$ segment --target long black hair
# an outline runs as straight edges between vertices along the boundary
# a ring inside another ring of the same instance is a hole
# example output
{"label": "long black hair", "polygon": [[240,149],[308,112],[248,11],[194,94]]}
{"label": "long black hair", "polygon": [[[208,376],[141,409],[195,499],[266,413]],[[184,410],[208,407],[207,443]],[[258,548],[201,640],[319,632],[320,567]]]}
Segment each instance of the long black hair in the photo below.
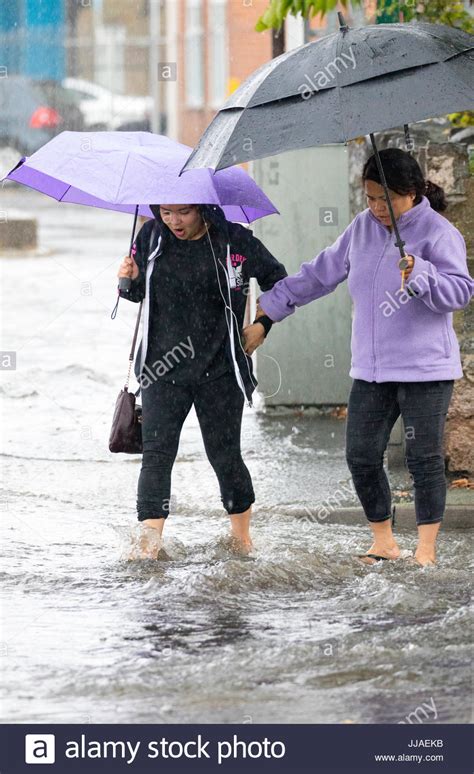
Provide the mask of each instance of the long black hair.
{"label": "long black hair", "polygon": [[[447,202],[443,188],[428,180],[425,180],[421,169],[416,159],[406,152],[398,148],[389,148],[379,151],[380,157],[389,189],[401,195],[406,195],[415,191],[415,205],[420,203],[422,196],[426,196],[432,208],[438,212],[446,210]],[[372,155],[366,162],[363,169],[362,177],[363,181],[368,180],[381,184],[380,176],[377,167],[375,155]]]}

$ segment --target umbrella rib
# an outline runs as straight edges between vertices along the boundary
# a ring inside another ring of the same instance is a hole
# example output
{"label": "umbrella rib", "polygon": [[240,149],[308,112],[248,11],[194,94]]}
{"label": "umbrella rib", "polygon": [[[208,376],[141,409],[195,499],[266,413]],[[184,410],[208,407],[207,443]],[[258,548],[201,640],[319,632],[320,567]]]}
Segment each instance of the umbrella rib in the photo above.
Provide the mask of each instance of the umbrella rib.
{"label": "umbrella rib", "polygon": [[68,193],[72,186],[69,184],[68,183],[67,187],[64,192],[58,200],[59,202],[62,201],[63,201],[65,195]]}
{"label": "umbrella rib", "polygon": [[[289,59],[293,58],[298,49],[292,49],[265,63],[255,70],[244,83],[242,83],[234,93],[230,95],[220,110],[245,107],[245,105],[236,104],[241,98],[244,91],[252,89],[253,90],[249,100],[251,99],[269,76],[279,69],[280,65],[287,64]],[[247,82],[251,79],[251,83]]]}
{"label": "umbrella rib", "polygon": [[[336,78],[336,83],[337,93],[341,118],[341,123],[343,131],[343,136],[347,137],[346,125],[345,116],[342,103],[342,86],[338,82],[337,76]],[[344,37],[345,33],[341,30],[337,39],[336,48],[336,58],[339,58],[342,48],[344,41]],[[350,50],[350,43],[349,48]]]}
{"label": "umbrella rib", "polygon": [[474,52],[474,46],[472,46],[462,51],[458,51],[444,59],[442,63],[447,62],[452,60],[458,57],[468,53]]}
{"label": "umbrella rib", "polygon": [[130,151],[127,151],[127,156],[123,169],[120,181],[117,188],[116,195],[116,204],[119,197],[121,187],[122,183],[130,157]]}

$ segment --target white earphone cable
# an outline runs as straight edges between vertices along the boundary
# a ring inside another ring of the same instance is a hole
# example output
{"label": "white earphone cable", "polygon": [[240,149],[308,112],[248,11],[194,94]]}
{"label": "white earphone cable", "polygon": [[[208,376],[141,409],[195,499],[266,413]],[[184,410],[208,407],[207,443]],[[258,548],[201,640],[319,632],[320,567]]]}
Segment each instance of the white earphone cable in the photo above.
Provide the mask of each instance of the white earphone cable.
{"label": "white earphone cable", "polygon": [[[247,401],[247,398],[240,371],[235,355],[234,320],[238,331],[238,320],[232,308],[231,293],[231,284],[228,272],[216,257],[208,229],[206,231],[214,262],[219,289],[219,291],[224,303],[226,311],[228,310],[230,314],[230,325],[226,312],[226,322],[230,339],[232,357],[237,381]],[[228,296],[228,303],[223,292],[220,279],[218,264],[223,268],[226,277]],[[250,370],[246,354],[241,342],[240,336],[238,336],[239,345],[241,350],[244,355],[250,379],[255,389],[257,385]],[[227,263],[230,264],[230,246],[227,242]]]}

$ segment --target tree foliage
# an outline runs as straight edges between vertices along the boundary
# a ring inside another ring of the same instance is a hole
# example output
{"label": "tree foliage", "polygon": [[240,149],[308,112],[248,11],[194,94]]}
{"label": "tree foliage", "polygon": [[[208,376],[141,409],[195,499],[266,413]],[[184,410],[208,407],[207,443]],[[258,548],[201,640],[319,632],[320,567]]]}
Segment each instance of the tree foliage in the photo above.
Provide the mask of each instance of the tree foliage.
{"label": "tree foliage", "polygon": [[[462,0],[399,0],[378,0],[377,15],[385,19],[390,18],[394,21],[408,22],[414,20],[445,24],[461,28],[470,33],[474,33],[474,19],[467,10]],[[270,0],[268,7],[258,21],[256,27],[257,32],[269,29],[280,29],[288,15],[296,16],[300,13],[303,18],[310,19],[319,14],[323,16],[335,9],[338,4],[338,0]],[[352,6],[364,6],[364,0],[352,0]],[[340,0],[341,7],[346,8],[350,5],[349,0]]]}

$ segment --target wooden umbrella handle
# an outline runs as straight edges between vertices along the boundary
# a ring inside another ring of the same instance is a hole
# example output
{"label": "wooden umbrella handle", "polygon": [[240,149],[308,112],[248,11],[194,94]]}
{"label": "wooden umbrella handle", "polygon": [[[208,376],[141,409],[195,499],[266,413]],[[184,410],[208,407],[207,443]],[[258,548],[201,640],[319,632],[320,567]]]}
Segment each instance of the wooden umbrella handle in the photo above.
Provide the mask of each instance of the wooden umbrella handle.
{"label": "wooden umbrella handle", "polygon": [[401,289],[403,292],[405,285],[406,279],[414,265],[414,260],[412,256],[405,254],[399,261],[398,265],[401,272]]}

